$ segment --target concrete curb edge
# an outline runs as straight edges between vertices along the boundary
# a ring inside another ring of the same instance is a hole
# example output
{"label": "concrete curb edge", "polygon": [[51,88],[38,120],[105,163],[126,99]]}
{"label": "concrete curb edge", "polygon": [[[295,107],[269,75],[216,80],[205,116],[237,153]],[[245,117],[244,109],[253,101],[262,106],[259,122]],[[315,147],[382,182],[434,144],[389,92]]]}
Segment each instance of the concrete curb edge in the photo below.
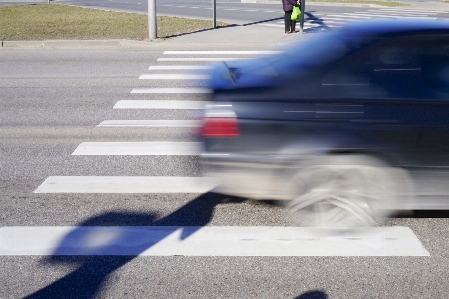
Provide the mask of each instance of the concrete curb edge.
{"label": "concrete curb edge", "polygon": [[168,49],[172,48],[181,49],[194,49],[199,47],[204,48],[221,48],[225,47],[232,48],[256,48],[273,46],[273,44],[267,43],[251,43],[243,45],[240,43],[231,44],[227,43],[220,44],[214,43],[166,43],[165,40],[147,41],[125,40],[44,40],[40,41],[1,41],[0,51],[2,50],[15,49],[28,49],[32,50],[39,49],[68,49],[72,50],[77,49],[121,49]]}

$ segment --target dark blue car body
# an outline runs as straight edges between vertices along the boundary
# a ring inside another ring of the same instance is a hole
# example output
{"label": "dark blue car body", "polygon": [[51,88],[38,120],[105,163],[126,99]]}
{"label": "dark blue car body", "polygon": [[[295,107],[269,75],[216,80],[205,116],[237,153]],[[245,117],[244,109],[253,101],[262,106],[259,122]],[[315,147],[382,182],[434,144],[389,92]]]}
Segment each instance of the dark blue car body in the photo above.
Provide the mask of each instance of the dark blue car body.
{"label": "dark blue car body", "polygon": [[[424,209],[449,209],[449,22],[442,20],[412,19],[374,19],[350,24],[340,29],[288,44],[282,53],[252,60],[226,62],[216,66],[211,73],[212,104],[205,110],[204,147],[203,161],[210,174],[223,180],[222,192],[257,199],[292,199],[292,179],[305,168],[323,165],[360,165],[362,162],[329,162],[344,156],[346,161],[363,156],[383,167],[401,170],[406,179],[397,180],[398,185],[407,181],[407,192],[393,200],[384,199],[385,208],[397,210]],[[219,129],[230,125],[235,132],[228,137]]]}

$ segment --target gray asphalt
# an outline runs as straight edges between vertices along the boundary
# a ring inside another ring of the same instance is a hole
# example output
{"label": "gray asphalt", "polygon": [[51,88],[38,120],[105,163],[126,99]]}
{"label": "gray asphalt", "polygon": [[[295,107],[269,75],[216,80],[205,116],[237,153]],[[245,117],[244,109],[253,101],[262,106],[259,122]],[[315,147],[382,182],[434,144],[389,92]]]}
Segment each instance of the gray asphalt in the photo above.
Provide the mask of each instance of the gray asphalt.
{"label": "gray asphalt", "polygon": [[[135,87],[178,87],[195,86],[194,82],[144,82],[137,77],[148,72],[149,65],[157,65],[164,49],[259,49],[301,37],[279,34],[279,28],[268,28],[263,32],[243,26],[232,32],[225,32],[220,40],[213,42],[208,36],[188,35],[148,45],[135,44],[108,48],[91,45],[76,49],[50,43],[43,47],[30,42],[31,49],[11,45],[0,50],[0,136],[1,169],[0,226],[153,225],[264,226],[299,226],[288,212],[269,203],[229,198],[227,203],[219,204],[223,199],[220,195],[158,194],[154,195],[130,194],[34,194],[34,190],[50,175],[123,175],[198,176],[203,172],[196,157],[177,157],[71,156],[72,151],[83,141],[195,141],[194,129],[97,128],[100,122],[107,119],[188,119],[193,115],[184,111],[116,111],[111,108],[118,100],[135,99],[169,99],[206,100],[205,95],[133,95],[129,93]],[[392,218],[381,225],[410,227],[429,253],[430,257],[195,257],[52,257],[30,256],[0,257],[0,298],[21,298],[34,293],[34,298],[86,298],[84,290],[99,287],[95,298],[324,298],[431,298],[449,298],[449,219],[447,213],[419,213],[415,215]],[[259,38],[246,43],[240,41],[244,32],[253,36],[259,31]]]}
{"label": "gray asphalt", "polygon": [[[197,208],[213,203],[217,195],[198,196],[185,194],[176,195],[44,194],[33,194],[33,190],[49,175],[139,175],[196,176],[202,173],[196,157],[83,157],[69,155],[83,141],[100,141],[195,140],[190,130],[101,128],[94,127],[106,119],[150,118],[163,119],[189,118],[183,111],[129,112],[113,111],[112,107],[118,100],[135,98],[129,91],[144,84],[137,78],[163,54],[159,51],[137,49],[83,50],[72,51],[59,49],[9,50],[2,49],[1,106],[2,164],[1,171],[1,226],[142,225],[161,224],[158,220],[182,210],[182,214],[164,221],[163,225],[198,225],[203,221],[212,226],[293,226],[298,225],[285,210],[267,203],[230,199],[230,203],[216,205],[212,214]],[[81,290],[95,283],[88,283],[96,277],[104,278],[96,298],[216,298],[294,298],[312,290],[318,296],[325,294],[330,298],[446,298],[449,294],[449,289],[445,283],[449,277],[448,244],[449,219],[440,214],[436,217],[393,218],[383,225],[409,226],[432,256],[425,258],[408,257],[384,258],[330,257],[326,258],[308,257],[299,258],[285,257],[124,257],[56,258],[27,256],[23,257],[0,257],[2,287],[0,291],[0,298],[18,298],[42,290],[54,290],[47,286],[58,280],[53,289],[65,283],[70,287],[52,297],[44,293],[43,298],[83,298]],[[154,95],[138,98],[167,99],[172,96]],[[157,86],[172,86],[160,82]]]}

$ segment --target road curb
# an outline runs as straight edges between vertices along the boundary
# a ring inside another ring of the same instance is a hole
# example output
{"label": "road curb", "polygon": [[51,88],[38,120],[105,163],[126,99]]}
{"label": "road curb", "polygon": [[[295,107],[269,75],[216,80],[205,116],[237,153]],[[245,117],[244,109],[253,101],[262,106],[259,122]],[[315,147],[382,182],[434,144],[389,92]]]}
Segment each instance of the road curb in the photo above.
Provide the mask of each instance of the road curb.
{"label": "road curb", "polygon": [[[41,41],[2,41],[1,44],[2,48],[68,48],[72,49],[77,48],[86,48],[97,47],[101,48],[120,47],[126,47],[147,46],[152,44],[153,42],[137,41],[131,40],[43,40]],[[155,43],[161,43],[159,42],[154,42]]]}
{"label": "road curb", "polygon": [[17,49],[25,50],[28,49],[32,50],[41,49],[68,49],[72,50],[81,49],[161,49],[192,49],[205,48],[209,49],[234,48],[249,49],[265,47],[272,47],[273,43],[250,43],[243,45],[240,43],[224,43],[220,44],[214,43],[187,43],[165,42],[166,40],[149,41],[121,40],[54,40],[32,41],[1,41],[1,45],[0,50]]}

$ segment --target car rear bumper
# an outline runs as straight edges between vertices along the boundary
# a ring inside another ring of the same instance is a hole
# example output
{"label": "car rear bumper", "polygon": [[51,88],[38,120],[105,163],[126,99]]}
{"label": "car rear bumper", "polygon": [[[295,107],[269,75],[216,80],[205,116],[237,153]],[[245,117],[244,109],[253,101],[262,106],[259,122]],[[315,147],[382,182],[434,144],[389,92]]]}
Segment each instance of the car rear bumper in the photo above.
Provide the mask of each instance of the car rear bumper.
{"label": "car rear bumper", "polygon": [[288,199],[288,188],[289,178],[292,172],[285,164],[285,162],[274,157],[270,157],[254,155],[209,154],[204,154],[201,156],[203,165],[208,176],[215,178],[220,182],[220,186],[215,191],[220,193],[260,200],[284,200]]}

